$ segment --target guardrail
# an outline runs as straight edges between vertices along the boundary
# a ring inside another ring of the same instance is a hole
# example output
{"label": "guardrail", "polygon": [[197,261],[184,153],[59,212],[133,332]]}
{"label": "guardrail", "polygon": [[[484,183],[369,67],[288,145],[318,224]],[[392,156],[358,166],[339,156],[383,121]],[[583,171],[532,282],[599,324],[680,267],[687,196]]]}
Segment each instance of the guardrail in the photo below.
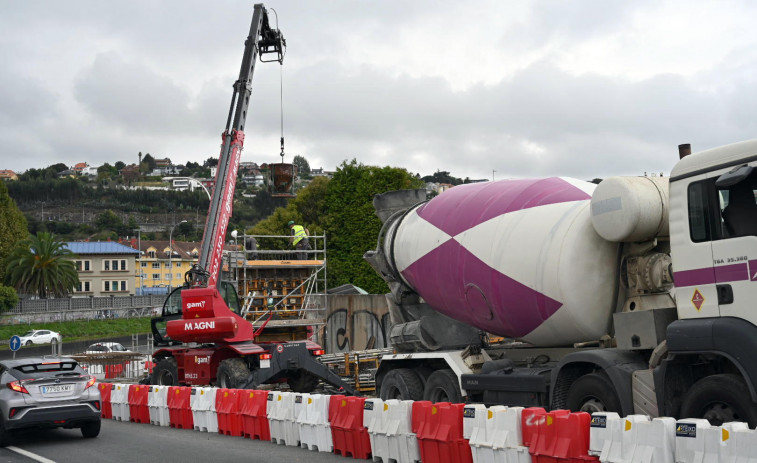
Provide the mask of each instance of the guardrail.
{"label": "guardrail", "polygon": [[143,296],[122,296],[77,298],[31,299],[23,300],[12,309],[0,316],[0,325],[7,325],[39,323],[80,320],[151,317],[159,314],[165,300],[166,295],[145,295]]}
{"label": "guardrail", "polygon": [[139,309],[147,307],[162,307],[166,297],[165,295],[144,295],[142,296],[118,296],[96,297],[70,298],[36,299],[23,299],[13,308],[5,313],[16,314],[26,314],[83,310],[124,309]]}

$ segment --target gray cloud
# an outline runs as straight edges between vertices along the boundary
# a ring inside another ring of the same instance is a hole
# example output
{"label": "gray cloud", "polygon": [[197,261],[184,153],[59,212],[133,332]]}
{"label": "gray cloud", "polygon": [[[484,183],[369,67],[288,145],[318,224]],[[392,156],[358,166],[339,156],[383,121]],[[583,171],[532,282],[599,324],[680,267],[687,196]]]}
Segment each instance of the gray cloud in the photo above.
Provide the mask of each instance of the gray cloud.
{"label": "gray cloud", "polygon": [[[699,58],[678,34],[650,49],[643,41],[647,18],[664,19],[665,14],[695,11],[682,2],[608,2],[597,0],[563,3],[537,1],[515,4],[492,1],[471,3],[392,0],[373,4],[343,0],[324,3],[283,1],[268,5],[277,11],[289,48],[283,72],[285,131],[289,156],[302,153],[315,165],[330,169],[353,157],[366,164],[393,165],[426,175],[438,169],[473,178],[517,176],[567,175],[588,179],[599,176],[668,171],[676,161],[676,144],[690,141],[697,150],[754,137],[756,123],[751,116],[757,100],[755,81],[757,31],[709,38],[723,51]],[[111,3],[80,0],[74,3],[34,2],[0,4],[0,60],[0,167],[18,170],[55,163],[135,161],[138,150],[172,158],[176,162],[199,161],[216,154],[253,6],[228,0],[210,4],[201,0],[152,2],[136,0],[115,8]],[[245,160],[268,162],[278,160],[280,70],[277,64],[258,64],[247,128]],[[740,19],[753,13],[750,3],[729,2],[718,19],[741,31]],[[678,70],[654,59],[657,53],[683,65]],[[609,55],[618,42],[630,47]],[[717,28],[704,28],[702,34],[717,34]],[[637,64],[631,77],[622,70]]]}

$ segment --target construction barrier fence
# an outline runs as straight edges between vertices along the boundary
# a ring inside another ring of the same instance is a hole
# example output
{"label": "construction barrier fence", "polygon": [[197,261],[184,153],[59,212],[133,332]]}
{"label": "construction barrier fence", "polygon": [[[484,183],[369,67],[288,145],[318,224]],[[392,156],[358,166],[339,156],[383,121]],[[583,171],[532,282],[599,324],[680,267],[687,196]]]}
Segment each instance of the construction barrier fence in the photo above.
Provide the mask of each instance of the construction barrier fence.
{"label": "construction barrier fence", "polygon": [[386,463],[444,462],[455,463],[644,463],[757,462],[757,432],[740,421],[713,426],[705,419],[650,418],[644,415],[621,416],[611,412],[586,413],[532,408],[408,401],[256,390],[243,390],[203,387],[153,386],[102,382],[97,385],[101,394],[103,418],[243,437],[316,451]]}

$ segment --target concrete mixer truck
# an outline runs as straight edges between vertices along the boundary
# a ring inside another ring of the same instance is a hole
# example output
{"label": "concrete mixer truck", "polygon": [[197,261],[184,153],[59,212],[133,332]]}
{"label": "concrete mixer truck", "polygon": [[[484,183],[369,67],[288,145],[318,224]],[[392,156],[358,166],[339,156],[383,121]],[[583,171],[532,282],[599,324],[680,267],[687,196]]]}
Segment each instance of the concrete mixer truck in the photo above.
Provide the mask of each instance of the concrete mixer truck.
{"label": "concrete mixer truck", "polygon": [[[388,192],[373,199],[383,225],[376,250],[364,256],[391,288],[387,296],[393,325],[389,336],[396,353],[383,357],[376,375],[380,397],[530,406],[694,418],[703,417],[716,424],[740,419],[757,426],[757,203],[757,143],[756,139],[692,154],[689,145],[679,145],[680,159],[668,177],[613,177],[596,184],[568,178],[518,179],[457,186],[426,202],[424,191]],[[507,342],[498,346],[486,344],[486,333],[504,337]]]}

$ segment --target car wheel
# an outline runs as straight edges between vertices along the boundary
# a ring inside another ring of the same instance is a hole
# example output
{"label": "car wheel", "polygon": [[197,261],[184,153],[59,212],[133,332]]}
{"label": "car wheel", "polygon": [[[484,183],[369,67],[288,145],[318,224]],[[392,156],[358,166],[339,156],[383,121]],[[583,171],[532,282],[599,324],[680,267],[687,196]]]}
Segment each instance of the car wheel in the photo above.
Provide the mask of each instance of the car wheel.
{"label": "car wheel", "polygon": [[380,399],[385,400],[395,399],[402,400],[412,400],[417,401],[423,399],[423,386],[421,380],[415,372],[410,369],[404,368],[389,371],[382,381],[380,387]]}
{"label": "car wheel", "polygon": [[571,385],[566,398],[566,408],[574,412],[586,412],[590,413],[607,411],[621,413],[620,401],[614,391],[614,387],[608,377],[603,373],[591,373],[580,377]]}
{"label": "car wheel", "polygon": [[423,399],[434,403],[441,402],[462,403],[462,397],[457,377],[451,369],[442,369],[434,372],[428,377],[423,395]]}
{"label": "car wheel", "polygon": [[0,447],[6,447],[9,443],[9,434],[5,427],[5,423],[4,421],[0,421]]}
{"label": "car wheel", "polygon": [[172,357],[167,357],[157,362],[156,366],[154,368],[151,379],[152,384],[168,386],[174,386],[178,385],[178,371],[176,359]]}
{"label": "car wheel", "polygon": [[751,428],[757,425],[757,407],[752,401],[747,385],[739,376],[731,374],[719,374],[702,378],[693,385],[683,399],[680,414],[680,418],[707,418],[713,426],[719,426],[726,422],[737,421],[747,422]]}
{"label": "car wheel", "polygon": [[30,340],[28,340],[25,345],[28,346],[30,346],[34,343]]}
{"label": "car wheel", "polygon": [[81,426],[81,432],[84,438],[93,438],[98,436],[100,432],[101,426],[101,421],[99,420],[97,421],[89,422]]}
{"label": "car wheel", "polygon": [[250,374],[250,370],[242,358],[230,358],[222,361],[219,366],[217,372],[217,386],[220,388],[236,389],[241,387],[246,381]]}

